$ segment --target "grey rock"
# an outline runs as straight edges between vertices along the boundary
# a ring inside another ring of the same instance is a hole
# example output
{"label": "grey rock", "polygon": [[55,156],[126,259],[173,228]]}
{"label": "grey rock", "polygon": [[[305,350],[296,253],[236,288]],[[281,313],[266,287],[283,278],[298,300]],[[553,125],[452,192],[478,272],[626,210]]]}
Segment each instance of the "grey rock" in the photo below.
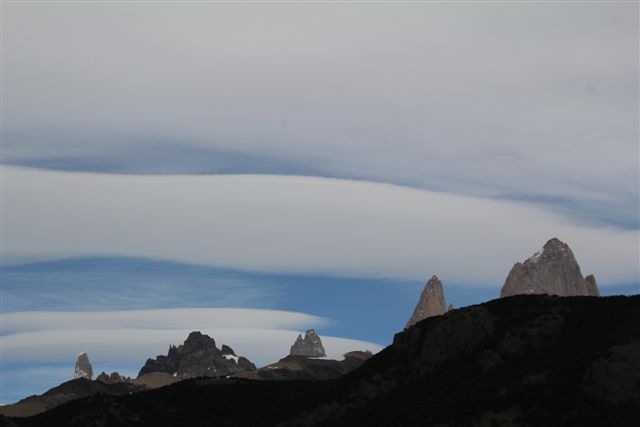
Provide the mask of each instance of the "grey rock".
{"label": "grey rock", "polygon": [[256,370],[255,365],[244,357],[236,355],[229,346],[223,345],[222,350],[217,348],[214,339],[199,332],[191,332],[183,344],[179,346],[170,346],[167,356],[160,355],[153,359],[148,359],[138,374],[140,376],[154,372],[163,372],[180,379],[199,377],[214,377],[227,376],[245,370]]}
{"label": "grey rock", "polygon": [[322,357],[326,357],[326,353],[320,338],[316,333],[314,329],[311,329],[306,331],[304,338],[299,334],[296,340],[290,349],[290,356]]}
{"label": "grey rock", "polygon": [[405,329],[424,319],[429,317],[441,315],[446,313],[447,309],[442,282],[434,275],[426,284],[412,315],[405,327]]}
{"label": "grey rock", "polygon": [[96,377],[96,381],[100,381],[106,384],[114,384],[127,381],[129,379],[127,378],[122,376],[117,372],[112,372],[110,375],[103,371]]}
{"label": "grey rock", "polygon": [[585,280],[586,284],[589,295],[596,296],[600,296],[596,281],[594,275],[590,275],[585,278]]}
{"label": "grey rock", "polygon": [[501,291],[501,297],[523,294],[543,294],[565,296],[600,296],[594,275],[584,278],[572,251],[567,244],[554,237],[546,243],[541,251],[537,252],[523,263],[516,263],[510,272]]}
{"label": "grey rock", "polygon": [[92,381],[93,375],[92,367],[88,357],[87,353],[83,352],[78,355],[75,366],[74,377],[75,379],[84,378]]}

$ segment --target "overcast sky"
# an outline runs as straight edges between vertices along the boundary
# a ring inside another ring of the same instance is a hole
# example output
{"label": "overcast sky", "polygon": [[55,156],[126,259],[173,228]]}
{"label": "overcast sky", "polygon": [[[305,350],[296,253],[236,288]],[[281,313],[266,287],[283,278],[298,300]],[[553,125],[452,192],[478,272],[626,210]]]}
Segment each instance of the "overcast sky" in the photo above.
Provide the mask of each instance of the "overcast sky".
{"label": "overcast sky", "polygon": [[580,219],[638,229],[638,4],[633,2],[487,3],[304,3],[133,3],[98,3],[12,3],[4,5],[4,162],[69,170],[138,173],[288,173],[354,178],[404,184],[433,190],[540,202]]}
{"label": "overcast sky", "polygon": [[[426,279],[435,273],[444,281],[447,300],[459,307],[496,297],[511,266],[533,254],[552,236],[570,244],[585,274],[595,274],[603,294],[639,292],[639,5],[635,2],[501,2],[349,3],[55,2],[2,2],[2,230],[3,306],[1,403],[39,393],[69,377],[76,352],[86,351],[103,366],[135,374],[144,358],[181,342],[189,329],[207,330],[259,364],[286,354],[291,335],[315,326],[336,354],[347,348],[386,345],[405,323]],[[112,350],[132,342],[137,346],[116,356]],[[227,306],[250,311],[215,311]],[[65,310],[53,318],[48,310]]]}

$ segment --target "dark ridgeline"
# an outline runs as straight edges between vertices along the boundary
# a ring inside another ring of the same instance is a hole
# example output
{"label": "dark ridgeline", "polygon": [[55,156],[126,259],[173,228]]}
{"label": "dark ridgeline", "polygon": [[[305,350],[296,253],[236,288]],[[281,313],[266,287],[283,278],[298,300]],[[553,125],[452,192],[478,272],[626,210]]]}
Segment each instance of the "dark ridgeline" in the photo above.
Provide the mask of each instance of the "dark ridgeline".
{"label": "dark ridgeline", "polygon": [[393,344],[371,358],[359,368],[336,380],[320,381],[258,381],[206,378],[190,379],[168,386],[127,396],[96,395],[68,403],[33,417],[10,420],[16,426],[173,426],[178,425],[201,426],[372,426],[435,425],[604,426],[640,426],[640,297],[564,297],[541,295],[519,295],[451,311],[441,316],[429,317],[395,336]]}

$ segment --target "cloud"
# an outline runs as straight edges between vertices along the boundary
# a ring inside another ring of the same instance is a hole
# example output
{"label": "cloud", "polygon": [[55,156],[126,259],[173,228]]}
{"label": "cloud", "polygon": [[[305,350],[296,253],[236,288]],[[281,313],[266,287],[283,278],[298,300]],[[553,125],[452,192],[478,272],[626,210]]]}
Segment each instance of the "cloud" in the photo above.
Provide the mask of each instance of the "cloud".
{"label": "cloud", "polygon": [[255,271],[321,274],[422,280],[434,273],[453,282],[473,284],[501,283],[513,263],[523,260],[554,236],[566,241],[573,249],[585,273],[594,273],[601,283],[638,280],[638,231],[576,224],[543,209],[527,204],[432,192],[384,184],[332,179],[286,176],[240,175],[210,176],[129,176],[54,172],[2,166],[3,257],[5,262],[22,258],[107,255],[136,256]]}
{"label": "cloud", "polygon": [[499,4],[495,3],[332,3],[324,4],[117,3],[81,4],[10,3],[3,10],[3,161],[22,165],[120,173],[172,173],[243,172],[294,173],[382,181],[469,195],[528,199],[565,208],[569,215],[638,229],[638,3],[611,2]]}
{"label": "cloud", "polygon": [[[322,327],[328,325],[328,320],[302,313],[272,310],[242,309],[181,309],[136,310],[101,312],[16,312],[2,315],[2,335],[1,340],[4,363],[39,363],[50,364],[72,362],[79,351],[87,351],[96,363],[121,364],[127,365],[137,362],[141,364],[149,357],[165,353],[168,346],[182,343],[190,331],[199,330],[212,336],[219,346],[224,343],[231,346],[239,354],[246,356],[259,365],[270,363],[285,356],[298,333],[313,326],[322,334]],[[329,356],[337,357],[350,350],[359,349],[381,350],[381,345],[363,341],[321,335]]]}
{"label": "cloud", "polygon": [[[45,363],[50,364],[72,362],[79,351],[86,351],[99,363],[130,363],[137,360],[142,363],[149,357],[165,353],[169,344],[181,344],[191,330],[199,330],[212,336],[218,344],[227,344],[256,363],[263,364],[272,362],[285,356],[298,333],[313,326],[322,334],[322,326],[328,324],[328,320],[302,313],[273,310],[239,309],[217,308],[213,309],[183,308],[179,309],[133,310],[102,312],[22,312],[2,314],[2,356],[7,363]],[[364,341],[322,335],[328,355],[337,357],[350,350],[367,348],[373,351],[381,350],[380,345]]]}
{"label": "cloud", "polygon": [[239,328],[255,327],[259,325],[266,329],[274,329],[294,327],[302,328],[309,326],[326,324],[326,319],[302,313],[288,311],[276,310],[229,308],[174,308],[170,309],[158,309],[115,311],[72,312],[66,311],[36,311],[2,314],[2,334],[12,334],[33,331],[101,329],[115,329],[134,326],[143,329],[184,329],[192,327]]}
{"label": "cloud", "polygon": [[[3,347],[4,363],[73,363],[79,351],[86,351],[94,362],[100,364],[123,364],[138,363],[140,368],[147,358],[166,353],[169,346],[181,344],[192,330],[198,330],[214,338],[218,346],[226,344],[232,347],[237,354],[248,358],[259,367],[276,361],[287,355],[298,334],[305,331],[255,328],[236,328],[140,329],[132,329],[78,330],[66,330],[44,331],[14,334],[0,337]],[[338,358],[348,351],[370,349],[373,353],[382,350],[381,345],[365,341],[321,335],[328,357]]]}

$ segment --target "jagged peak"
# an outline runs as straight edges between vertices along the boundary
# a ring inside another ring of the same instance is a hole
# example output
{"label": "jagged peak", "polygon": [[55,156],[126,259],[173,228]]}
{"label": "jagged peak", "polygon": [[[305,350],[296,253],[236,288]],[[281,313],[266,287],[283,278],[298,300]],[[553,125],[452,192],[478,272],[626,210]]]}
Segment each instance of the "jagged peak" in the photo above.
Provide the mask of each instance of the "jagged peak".
{"label": "jagged peak", "polygon": [[444,314],[447,310],[447,307],[444,294],[444,287],[440,279],[434,274],[431,279],[426,283],[417,303],[413,313],[405,328],[409,327],[425,318]]}
{"label": "jagged peak", "polygon": [[554,237],[546,242],[544,246],[543,245],[543,250],[545,253],[549,251],[559,252],[560,254],[573,257],[573,253],[570,248],[568,244]]}
{"label": "jagged peak", "polygon": [[92,381],[93,375],[92,366],[89,359],[87,352],[80,352],[76,360],[74,372],[74,378],[78,379],[79,378],[85,378]]}
{"label": "jagged peak", "polygon": [[223,344],[221,348],[221,353],[224,355],[235,355],[235,353],[231,347],[225,344]]}
{"label": "jagged peak", "polygon": [[305,333],[304,339],[300,333],[290,349],[290,355],[295,356],[320,357],[325,357],[326,353],[320,337],[314,329],[308,329]]}
{"label": "jagged peak", "polygon": [[218,349],[213,338],[198,331],[192,331],[182,345],[177,346],[171,346],[167,356],[160,355],[153,359],[148,359],[145,364],[140,370],[138,376],[154,372],[161,372],[181,378],[190,378],[200,376],[226,376],[242,370],[256,370],[256,366],[244,357],[236,355],[233,349],[227,345],[222,345],[222,349]]}
{"label": "jagged peak", "polygon": [[548,294],[564,296],[587,295],[597,296],[599,294],[594,276],[583,277],[578,263],[569,245],[554,236],[544,244],[543,248],[535,253],[523,263],[517,262],[511,270],[501,291],[502,297],[520,294]]}

